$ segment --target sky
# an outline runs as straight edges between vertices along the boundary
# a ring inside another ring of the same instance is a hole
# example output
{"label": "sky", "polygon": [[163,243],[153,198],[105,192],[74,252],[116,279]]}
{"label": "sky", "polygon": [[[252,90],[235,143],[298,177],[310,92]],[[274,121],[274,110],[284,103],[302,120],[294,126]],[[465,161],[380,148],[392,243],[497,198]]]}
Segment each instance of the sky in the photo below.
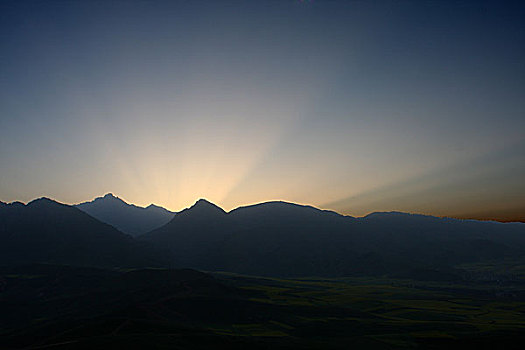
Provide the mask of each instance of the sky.
{"label": "sky", "polygon": [[189,206],[199,198],[206,198],[227,210],[256,202],[279,200],[308,204],[358,217],[371,212],[392,210],[465,218],[525,221],[525,2],[486,1],[350,1],[28,1],[0,2],[0,201],[27,201],[44,195],[72,205],[111,192],[137,206],[153,203],[177,211]]}

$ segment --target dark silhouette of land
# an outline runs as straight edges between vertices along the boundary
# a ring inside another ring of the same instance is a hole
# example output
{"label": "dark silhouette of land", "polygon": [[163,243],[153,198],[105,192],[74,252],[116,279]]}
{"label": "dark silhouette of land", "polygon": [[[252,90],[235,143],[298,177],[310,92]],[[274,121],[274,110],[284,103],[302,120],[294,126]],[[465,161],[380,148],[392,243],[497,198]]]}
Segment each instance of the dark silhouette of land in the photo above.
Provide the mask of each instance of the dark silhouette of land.
{"label": "dark silhouette of land", "polygon": [[280,349],[383,349],[520,348],[525,340],[525,224],[515,224],[452,219],[395,212],[374,213],[360,219],[293,203],[272,202],[243,207],[227,212],[204,199],[177,214],[165,225],[134,238],[72,206],[42,198],[28,203],[0,203],[0,348],[13,349],[172,348],[195,349],[221,348]]}
{"label": "dark silhouette of land", "polygon": [[235,209],[228,213],[204,200],[199,200],[194,206],[181,212],[166,225],[138,238],[169,250],[174,265],[209,270],[219,270],[258,275],[277,276],[324,276],[335,277],[363,275],[422,276],[440,276],[449,278],[462,273],[456,267],[462,264],[489,261],[518,260],[523,259],[525,250],[525,225],[450,219],[394,212],[386,213],[374,213],[362,218],[355,218],[311,207],[282,202],[269,202]]}
{"label": "dark silhouette of land", "polygon": [[[168,223],[134,239],[72,206],[61,204],[49,199],[42,198],[25,205],[21,203],[3,204],[0,208],[0,261],[4,263],[20,262],[61,263],[82,266],[114,267],[131,266],[159,266],[202,269],[208,271],[225,271],[256,275],[289,277],[310,276],[336,277],[353,276],[378,276],[461,279],[464,274],[461,265],[486,262],[499,263],[525,260],[525,225],[521,223],[502,223],[452,219],[395,212],[371,214],[362,218],[355,218],[311,207],[282,202],[270,202],[238,208],[227,213],[216,205],[202,199],[173,217]],[[104,200],[120,204],[120,200],[108,195]],[[127,225],[131,226],[137,220],[132,214]]]}
{"label": "dark silhouette of land", "polygon": [[147,207],[140,207],[126,202],[110,193],[102,197],[99,197],[90,202],[86,202],[75,205],[78,208],[101,221],[109,224],[121,231],[130,235],[135,236],[145,233],[162,226],[172,219],[175,213],[161,207],[152,204]]}
{"label": "dark silhouette of land", "polygon": [[276,279],[224,274],[212,275],[190,270],[155,269],[113,270],[50,265],[0,266],[0,349],[121,349],[349,349],[467,349],[520,349],[525,339],[524,332],[523,305],[525,301],[525,286],[523,282],[505,286],[485,285],[482,281],[465,284],[430,283],[407,279]]}
{"label": "dark silhouette of land", "polygon": [[101,222],[73,206],[68,206],[46,198],[40,198],[25,205],[18,202],[0,205],[0,264],[31,263],[35,262],[68,264],[82,266],[162,266],[156,251],[146,245],[135,240],[130,236],[119,231],[110,225]]}
{"label": "dark silhouette of land", "polygon": [[[131,266],[137,267],[158,266],[201,269],[208,271],[225,271],[256,275],[290,277],[311,276],[334,277],[357,276],[379,276],[460,279],[465,275],[462,265],[487,262],[500,263],[525,260],[525,224],[487,222],[443,218],[394,212],[386,213],[374,213],[362,218],[355,218],[311,207],[282,202],[270,202],[238,208],[227,213],[216,205],[202,199],[173,217],[167,224],[135,239],[98,220],[75,207],[62,204],[43,197],[26,205],[18,202],[0,205],[0,263],[58,263],[82,266],[114,267]],[[107,195],[109,201],[121,201]],[[132,216],[128,225],[136,221]]]}

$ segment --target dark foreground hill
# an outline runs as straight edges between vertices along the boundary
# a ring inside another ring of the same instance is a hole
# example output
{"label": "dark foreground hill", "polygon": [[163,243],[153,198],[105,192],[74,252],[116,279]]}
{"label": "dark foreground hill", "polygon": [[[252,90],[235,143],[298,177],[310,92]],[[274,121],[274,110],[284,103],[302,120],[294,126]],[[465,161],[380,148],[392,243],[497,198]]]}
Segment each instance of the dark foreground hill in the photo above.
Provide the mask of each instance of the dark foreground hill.
{"label": "dark foreground hill", "polygon": [[162,226],[172,219],[175,213],[158,206],[152,204],[147,207],[140,207],[126,202],[110,193],[97,198],[92,201],[77,204],[76,207],[103,222],[110,224],[122,232],[135,236],[145,233]]}
{"label": "dark foreground hill", "polygon": [[478,283],[461,284],[427,283],[404,279],[382,279],[364,278],[291,280],[222,274],[211,275],[191,270],[146,269],[134,270],[107,270],[47,265],[0,267],[0,349],[11,349],[408,349],[521,349],[524,341],[525,322],[523,315],[525,304],[525,285],[521,282],[506,286]]}
{"label": "dark foreground hill", "polygon": [[249,274],[275,276],[342,276],[365,275],[419,276],[423,278],[458,278],[456,266],[463,264],[484,261],[523,260],[525,256],[525,224],[470,221],[400,213],[375,213],[363,218],[349,217],[311,207],[282,202],[270,202],[239,208],[227,213],[215,205],[200,199],[194,206],[181,212],[164,226],[138,238],[170,250],[174,266],[197,268],[207,270],[221,270]]}
{"label": "dark foreground hill", "polygon": [[[228,213],[204,200],[174,217],[167,225],[146,235],[140,242],[74,207],[41,198],[26,205],[0,203],[0,348],[5,349],[309,349],[521,349],[525,339],[525,292],[524,225],[465,221],[399,213],[377,213],[357,219],[310,207],[280,202],[266,203],[237,209]],[[148,243],[169,249],[171,264],[210,270],[224,270],[271,276],[325,276],[321,278],[286,279],[273,277],[250,277],[226,273],[207,274],[193,270],[153,269],[143,267],[170,263],[158,261],[161,254],[148,248]],[[33,262],[49,262],[71,266],[28,264]],[[112,269],[80,267],[72,265],[108,266]]]}
{"label": "dark foreground hill", "polygon": [[121,232],[109,225],[99,221],[80,210],[74,207],[58,203],[45,197],[33,201],[25,205],[18,202],[7,204],[3,203],[0,207],[0,265],[38,262],[93,266],[143,266],[160,265],[160,260],[158,254],[145,244],[135,241],[132,237]]}

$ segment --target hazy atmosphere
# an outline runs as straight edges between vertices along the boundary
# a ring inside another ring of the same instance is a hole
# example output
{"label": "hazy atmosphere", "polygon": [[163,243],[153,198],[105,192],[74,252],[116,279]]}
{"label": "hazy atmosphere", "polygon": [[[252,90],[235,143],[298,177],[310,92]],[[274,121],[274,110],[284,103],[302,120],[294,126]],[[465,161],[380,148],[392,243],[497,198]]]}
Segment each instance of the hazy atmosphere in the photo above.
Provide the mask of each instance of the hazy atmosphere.
{"label": "hazy atmosphere", "polygon": [[0,201],[8,202],[45,196],[74,205],[111,191],[128,202],[143,206],[153,203],[177,212],[203,197],[227,210],[251,203],[278,200],[307,204],[359,217],[374,211],[394,210],[466,218],[525,221],[525,5],[492,1],[425,2],[415,1],[190,1],[149,2],[65,1],[58,2],[2,1],[0,8]]}
{"label": "hazy atmosphere", "polygon": [[525,340],[525,1],[323,0],[21,0],[0,2],[0,349],[114,349],[387,350],[524,349]]}

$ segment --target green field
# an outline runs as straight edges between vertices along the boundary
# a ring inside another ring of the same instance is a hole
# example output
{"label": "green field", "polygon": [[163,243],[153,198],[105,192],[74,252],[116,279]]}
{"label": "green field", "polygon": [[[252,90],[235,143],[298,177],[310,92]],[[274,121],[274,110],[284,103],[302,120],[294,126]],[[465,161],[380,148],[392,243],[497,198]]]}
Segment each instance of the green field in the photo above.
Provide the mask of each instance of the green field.
{"label": "green field", "polygon": [[500,334],[510,338],[525,332],[525,313],[524,286],[498,286],[479,283],[464,284],[407,280],[353,278],[349,279],[292,279],[251,278],[227,274],[219,274],[227,281],[234,280],[237,285],[258,295],[250,300],[275,306],[282,306],[297,311],[277,316],[265,323],[239,329],[232,326],[230,334],[238,334],[240,330],[249,335],[255,335],[263,331],[284,336],[308,338],[313,342],[336,346],[353,342],[377,342],[382,345],[406,348],[444,344],[454,344],[462,341],[499,339]]}
{"label": "green field", "polygon": [[169,270],[157,269],[118,271],[41,265],[21,268],[2,268],[0,278],[0,349],[29,349],[106,348],[113,347],[167,349],[242,348],[259,349],[300,348],[309,349],[340,349],[461,348],[473,346],[479,349],[522,348],[525,340],[525,285],[519,280],[502,283],[482,281],[439,282],[381,278],[307,279],[287,279],[247,276],[225,273],[206,274],[188,270]]}

